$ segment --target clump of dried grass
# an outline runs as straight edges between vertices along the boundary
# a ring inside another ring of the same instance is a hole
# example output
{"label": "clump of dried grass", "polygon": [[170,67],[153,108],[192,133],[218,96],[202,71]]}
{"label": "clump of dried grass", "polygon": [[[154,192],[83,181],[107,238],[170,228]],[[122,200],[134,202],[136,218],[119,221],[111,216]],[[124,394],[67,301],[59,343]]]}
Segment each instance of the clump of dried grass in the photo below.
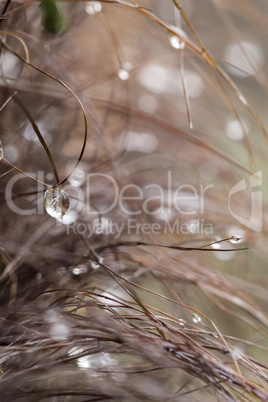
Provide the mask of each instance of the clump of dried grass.
{"label": "clump of dried grass", "polygon": [[[161,16],[161,3],[152,1],[142,7],[133,2],[103,1],[103,12],[95,16],[86,16],[83,1],[63,1],[64,15],[68,20],[69,30],[51,36],[42,26],[43,17],[39,2],[13,1],[1,4],[4,10],[1,31],[2,88],[1,135],[5,158],[29,175],[40,172],[39,179],[49,186],[67,183],[70,174],[80,161],[84,172],[113,175],[121,188],[130,182],[142,188],[153,182],[166,189],[168,171],[173,173],[172,189],[182,184],[214,183],[216,191],[207,197],[205,214],[197,213],[193,218],[213,222],[213,234],[129,234],[125,226],[119,237],[103,232],[91,234],[79,232],[78,225],[92,225],[92,219],[83,208],[75,225],[70,229],[44,214],[19,215],[11,211],[5,197],[10,179],[18,172],[1,163],[1,292],[0,391],[4,400],[38,401],[42,400],[69,401],[126,400],[130,401],[199,400],[267,400],[267,316],[265,235],[246,230],[244,244],[231,245],[225,229],[234,223],[226,207],[225,193],[239,180],[256,168],[264,170],[266,140],[267,134],[251,103],[255,103],[264,114],[252,80],[250,88],[233,82],[212,52],[206,49],[179,1],[173,2],[186,22],[189,38],[180,37],[167,17]],[[202,100],[189,99],[187,89],[180,98],[170,94],[157,93],[158,114],[139,109],[136,100],[146,90],[140,85],[139,72],[152,60],[172,66],[180,63],[181,78],[187,80],[182,63],[190,63],[203,78],[206,84]],[[222,120],[231,111],[238,118],[242,112],[250,119],[259,139],[246,136],[240,146],[235,146],[225,137],[213,133],[222,130]],[[13,189],[12,200],[21,209],[42,208],[45,187],[25,177]],[[115,197],[110,186],[100,179],[93,182],[93,204],[98,220],[107,219],[125,225],[129,217],[118,207],[104,217],[99,211]],[[124,148],[124,139],[130,130],[140,133],[153,131],[159,147],[148,154]],[[221,15],[239,16],[245,22],[251,12],[255,15],[254,25],[259,23],[263,30],[261,4],[252,6],[236,0],[226,11],[220,2],[214,5]],[[212,249],[218,236],[226,240],[221,243],[235,252],[235,258],[227,262],[217,259],[217,253],[233,252]],[[129,80],[120,81],[116,74],[128,59],[133,64]],[[179,55],[169,45],[167,37],[176,34],[186,47]],[[158,222],[154,215],[143,213],[136,220],[141,224]],[[249,204],[241,197],[239,211],[247,210]],[[210,2],[203,9],[215,17]],[[69,185],[69,194],[74,202],[77,196]],[[265,92],[265,78],[257,76]],[[149,206],[153,209],[158,207],[155,199]],[[137,206],[129,203],[127,208],[136,210]],[[249,102],[242,94],[241,89],[248,94]],[[264,208],[264,234],[267,222]],[[194,130],[187,128],[192,121]],[[80,188],[85,191],[86,182]]]}

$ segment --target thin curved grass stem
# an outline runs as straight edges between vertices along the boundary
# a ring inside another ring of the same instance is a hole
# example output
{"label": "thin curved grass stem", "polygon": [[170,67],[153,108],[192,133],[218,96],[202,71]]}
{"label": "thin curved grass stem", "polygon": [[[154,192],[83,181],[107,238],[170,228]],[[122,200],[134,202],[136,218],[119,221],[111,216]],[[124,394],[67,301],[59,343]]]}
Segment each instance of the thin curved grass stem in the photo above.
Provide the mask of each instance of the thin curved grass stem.
{"label": "thin curved grass stem", "polygon": [[44,186],[49,188],[51,186],[43,182],[38,180],[24,172],[22,170],[15,166],[10,162],[3,156],[2,159],[4,161],[11,167],[12,167],[12,170],[15,170],[22,174],[26,177],[42,185],[44,185]]}
{"label": "thin curved grass stem", "polygon": [[60,182],[60,181],[56,166],[54,160],[46,143],[38,127],[30,113],[30,112],[25,105],[21,100],[17,94],[14,98],[16,102],[20,107],[21,108],[31,124],[37,136],[47,155],[54,173],[55,179],[58,186]]}
{"label": "thin curved grass stem", "polygon": [[12,49],[12,48],[2,41],[1,40],[2,45],[11,52],[23,62],[37,71],[53,80],[58,83],[74,96],[79,105],[83,115],[84,125],[85,126],[84,133],[84,138],[81,151],[77,161],[75,165],[68,175],[61,182],[58,176],[56,167],[52,158],[49,158],[51,165],[54,164],[54,168],[53,169],[57,183],[57,185],[61,185],[65,183],[70,177],[82,159],[85,150],[87,139],[87,135],[88,129],[86,113],[83,104],[79,98],[72,89],[61,80],[53,75],[47,72],[36,66],[22,57],[22,56]]}

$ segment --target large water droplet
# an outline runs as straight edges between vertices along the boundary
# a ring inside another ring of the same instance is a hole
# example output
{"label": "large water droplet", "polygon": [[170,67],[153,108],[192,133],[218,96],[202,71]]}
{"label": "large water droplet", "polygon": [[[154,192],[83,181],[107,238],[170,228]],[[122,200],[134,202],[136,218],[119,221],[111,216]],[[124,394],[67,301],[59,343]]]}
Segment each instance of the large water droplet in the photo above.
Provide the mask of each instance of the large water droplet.
{"label": "large water droplet", "polygon": [[1,140],[0,143],[0,161],[3,157],[3,148]]}
{"label": "large water droplet", "polygon": [[96,1],[90,1],[85,4],[85,10],[88,14],[92,15],[97,13],[102,11],[102,4],[100,2]]}
{"label": "large water droplet", "polygon": [[51,188],[46,191],[44,196],[45,202],[45,208],[48,214],[53,217],[57,219],[63,217],[68,209],[69,205],[69,198],[65,191],[61,189],[60,185],[57,187]]}

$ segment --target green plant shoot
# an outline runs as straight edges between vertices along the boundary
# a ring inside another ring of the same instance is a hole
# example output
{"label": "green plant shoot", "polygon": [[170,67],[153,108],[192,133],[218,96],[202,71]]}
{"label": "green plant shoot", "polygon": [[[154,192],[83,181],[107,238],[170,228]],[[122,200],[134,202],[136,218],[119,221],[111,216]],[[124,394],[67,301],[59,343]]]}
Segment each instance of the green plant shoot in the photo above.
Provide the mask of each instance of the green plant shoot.
{"label": "green plant shoot", "polygon": [[42,0],[41,5],[41,7],[43,11],[43,25],[45,29],[48,33],[55,34],[61,33],[66,30],[67,26],[67,22],[65,14],[61,4],[60,6],[56,0]]}

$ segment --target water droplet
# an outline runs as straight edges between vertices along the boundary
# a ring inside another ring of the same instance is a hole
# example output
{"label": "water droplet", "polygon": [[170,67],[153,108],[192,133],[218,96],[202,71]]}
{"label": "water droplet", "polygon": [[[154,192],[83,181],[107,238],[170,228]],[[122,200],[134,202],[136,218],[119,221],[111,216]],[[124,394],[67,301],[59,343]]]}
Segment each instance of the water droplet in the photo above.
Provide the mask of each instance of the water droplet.
{"label": "water droplet", "polygon": [[127,80],[128,80],[129,76],[129,72],[124,68],[120,68],[118,71],[118,73],[117,73],[119,78],[124,81]]}
{"label": "water droplet", "polygon": [[183,328],[185,326],[186,322],[184,319],[179,319],[178,321],[179,325],[181,325]]}
{"label": "water droplet", "polygon": [[230,238],[230,240],[229,241],[234,244],[238,244],[243,242],[245,238],[245,231],[242,229],[235,227],[230,227],[227,229],[227,233]]}
{"label": "water droplet", "polygon": [[100,268],[100,264],[96,262],[92,261],[90,265],[91,265],[92,269],[96,269],[95,270],[99,268]]}
{"label": "water droplet", "polygon": [[87,267],[83,265],[79,265],[77,266],[72,268],[72,273],[77,276],[84,274],[86,274],[88,271],[88,267]]}
{"label": "water droplet", "polygon": [[193,314],[193,322],[195,323],[197,323],[201,322],[201,317],[197,314]]}
{"label": "water droplet", "polygon": [[235,235],[231,237],[230,240],[231,243],[236,244],[241,243],[243,241],[242,238],[241,238],[238,236]]}
{"label": "water droplet", "polygon": [[85,11],[90,15],[97,14],[95,13],[101,12],[102,8],[102,4],[100,2],[96,1],[90,1],[85,4]]}
{"label": "water droplet", "polygon": [[3,148],[1,140],[0,143],[0,161],[2,159],[4,155],[3,154]]}
{"label": "water droplet", "polygon": [[169,40],[171,45],[176,49],[184,49],[185,47],[185,43],[181,41],[178,37],[174,35],[175,36],[170,36]]}
{"label": "water droplet", "polygon": [[[179,39],[179,37],[171,34],[169,38],[169,40],[173,48],[174,47],[176,49],[184,49],[185,47],[185,43]],[[180,28],[172,25],[171,27],[173,32],[177,33],[181,38],[187,39],[188,37],[186,33]]]}
{"label": "water droplet", "polygon": [[131,63],[129,62],[124,62],[122,66],[118,71],[118,73],[117,73],[119,78],[124,81],[129,79],[129,72],[132,68],[133,67]]}
{"label": "water droplet", "polygon": [[45,193],[44,200],[45,198],[45,208],[48,214],[53,217],[57,219],[58,218],[62,218],[65,214],[68,209],[69,205],[69,198],[67,194],[66,194],[64,190],[62,190],[60,186],[48,189]]}

